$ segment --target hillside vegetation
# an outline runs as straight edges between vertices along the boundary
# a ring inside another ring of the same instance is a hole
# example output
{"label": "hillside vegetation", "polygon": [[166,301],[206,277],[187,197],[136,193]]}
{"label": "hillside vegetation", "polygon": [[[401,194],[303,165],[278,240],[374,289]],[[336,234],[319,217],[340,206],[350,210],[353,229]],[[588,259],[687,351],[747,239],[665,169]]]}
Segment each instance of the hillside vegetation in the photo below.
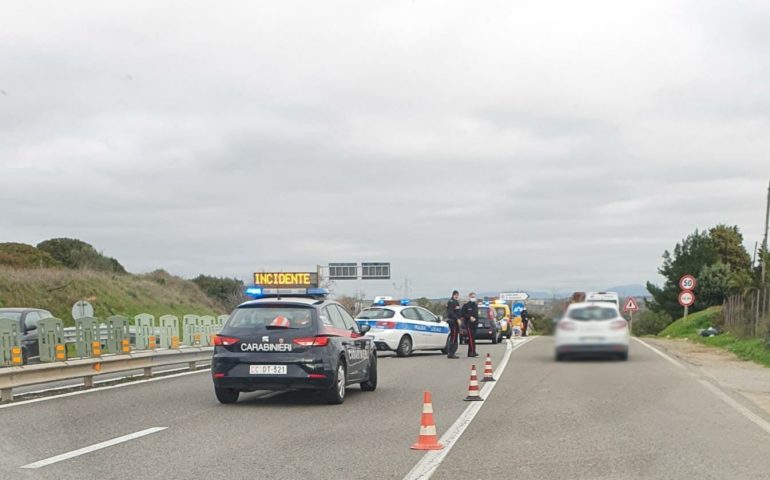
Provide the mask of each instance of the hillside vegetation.
{"label": "hillside vegetation", "polygon": [[209,297],[194,283],[161,271],[140,275],[109,273],[83,269],[47,268],[22,269],[0,265],[0,307],[20,306],[42,308],[50,311],[68,325],[72,325],[71,308],[76,301],[84,299],[93,304],[96,317],[104,318],[111,315],[123,315],[131,317],[140,313],[149,313],[157,316],[165,314],[183,315],[188,313],[218,315],[226,312],[226,308],[219,302]]}

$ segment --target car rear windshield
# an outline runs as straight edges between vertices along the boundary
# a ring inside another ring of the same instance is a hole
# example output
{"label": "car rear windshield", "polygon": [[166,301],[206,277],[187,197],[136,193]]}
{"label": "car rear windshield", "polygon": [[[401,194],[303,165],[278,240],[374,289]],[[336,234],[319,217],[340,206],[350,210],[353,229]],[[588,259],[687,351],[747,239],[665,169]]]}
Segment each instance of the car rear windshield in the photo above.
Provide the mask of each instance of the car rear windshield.
{"label": "car rear windshield", "polygon": [[374,319],[372,320],[381,319],[386,319],[393,318],[395,313],[393,310],[389,309],[381,308],[376,309],[370,309],[362,311],[357,317],[359,319]]}
{"label": "car rear windshield", "polygon": [[[482,320],[489,320],[493,318],[496,318],[494,313],[492,313],[491,309],[488,307],[479,307],[479,319]],[[491,317],[489,316],[492,315]]]}
{"label": "car rear windshield", "polygon": [[496,312],[498,316],[502,316],[503,318],[506,314],[506,311],[504,307],[495,307]]}
{"label": "car rear windshield", "polygon": [[568,317],[571,319],[580,321],[601,320],[609,320],[617,317],[618,315],[617,310],[610,308],[605,308],[597,306],[592,307],[578,308],[570,311]]}
{"label": "car rear windshield", "polygon": [[13,320],[20,321],[21,319],[21,312],[14,312],[0,311],[0,318],[5,318]]}
{"label": "car rear windshield", "polygon": [[278,306],[270,305],[253,305],[239,308],[235,310],[226,324],[226,328],[248,330],[255,333],[279,330],[315,330],[316,321],[313,307],[298,305],[282,305]]}

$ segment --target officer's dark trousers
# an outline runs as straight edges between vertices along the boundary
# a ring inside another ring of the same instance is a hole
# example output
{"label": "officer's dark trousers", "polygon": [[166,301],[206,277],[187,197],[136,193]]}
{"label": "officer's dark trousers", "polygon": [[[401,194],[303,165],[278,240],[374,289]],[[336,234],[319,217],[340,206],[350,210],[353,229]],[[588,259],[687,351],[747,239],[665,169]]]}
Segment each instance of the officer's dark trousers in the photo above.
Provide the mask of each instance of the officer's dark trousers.
{"label": "officer's dark trousers", "polygon": [[465,323],[467,335],[468,345],[468,355],[472,356],[476,354],[475,333],[477,322],[466,321]]}
{"label": "officer's dark trousers", "polygon": [[459,326],[457,320],[451,320],[450,318],[449,323],[450,332],[449,335],[447,352],[449,357],[456,355],[458,349],[459,333]]}

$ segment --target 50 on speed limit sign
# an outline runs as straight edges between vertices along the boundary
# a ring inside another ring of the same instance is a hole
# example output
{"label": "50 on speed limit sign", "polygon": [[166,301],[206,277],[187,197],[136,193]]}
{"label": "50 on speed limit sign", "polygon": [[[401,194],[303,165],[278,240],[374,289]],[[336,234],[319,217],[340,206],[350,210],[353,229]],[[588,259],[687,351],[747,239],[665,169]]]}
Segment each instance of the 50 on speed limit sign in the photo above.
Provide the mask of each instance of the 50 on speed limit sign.
{"label": "50 on speed limit sign", "polygon": [[679,304],[684,307],[689,307],[693,305],[695,301],[695,295],[690,291],[681,291],[678,297]]}
{"label": "50 on speed limit sign", "polygon": [[679,286],[681,290],[686,291],[690,291],[694,290],[697,285],[697,282],[694,276],[688,274],[681,277],[679,281]]}

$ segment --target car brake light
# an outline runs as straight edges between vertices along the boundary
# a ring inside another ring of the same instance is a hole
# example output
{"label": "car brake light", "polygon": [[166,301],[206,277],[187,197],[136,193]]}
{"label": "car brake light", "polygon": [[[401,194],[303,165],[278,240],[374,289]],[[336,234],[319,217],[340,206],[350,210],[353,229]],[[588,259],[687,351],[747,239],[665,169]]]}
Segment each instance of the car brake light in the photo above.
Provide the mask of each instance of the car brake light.
{"label": "car brake light", "polygon": [[329,342],[329,337],[325,336],[318,336],[314,337],[306,337],[296,338],[292,340],[292,343],[296,345],[308,347],[317,346],[327,346]]}
{"label": "car brake light", "polygon": [[575,330],[576,326],[574,322],[562,320],[558,324],[558,328],[562,330]]}
{"label": "car brake light", "polygon": [[213,376],[215,378],[223,378],[225,377],[225,373],[217,372],[218,373],[214,373]]}
{"label": "car brake light", "polygon": [[241,340],[234,337],[230,337],[218,335],[216,335],[214,339],[214,346],[230,346],[237,343]]}
{"label": "car brake light", "polygon": [[325,379],[328,377],[324,374],[320,374],[312,373],[308,375],[309,380],[310,379]]}
{"label": "car brake light", "polygon": [[626,328],[628,324],[626,320],[614,320],[610,325],[611,329],[618,330]]}
{"label": "car brake light", "polygon": [[377,321],[376,323],[376,327],[388,329],[394,329],[396,325],[396,322],[392,321]]}

